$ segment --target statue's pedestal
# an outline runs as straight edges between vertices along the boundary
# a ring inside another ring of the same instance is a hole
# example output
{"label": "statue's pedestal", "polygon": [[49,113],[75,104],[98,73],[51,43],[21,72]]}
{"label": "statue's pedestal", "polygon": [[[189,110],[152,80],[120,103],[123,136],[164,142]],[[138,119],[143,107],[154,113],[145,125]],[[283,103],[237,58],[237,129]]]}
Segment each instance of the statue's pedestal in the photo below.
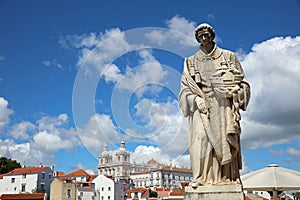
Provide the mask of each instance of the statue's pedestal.
{"label": "statue's pedestal", "polygon": [[200,186],[196,187],[188,186],[185,189],[185,193],[184,200],[244,200],[244,195],[242,187],[242,185],[212,185],[210,186]]}

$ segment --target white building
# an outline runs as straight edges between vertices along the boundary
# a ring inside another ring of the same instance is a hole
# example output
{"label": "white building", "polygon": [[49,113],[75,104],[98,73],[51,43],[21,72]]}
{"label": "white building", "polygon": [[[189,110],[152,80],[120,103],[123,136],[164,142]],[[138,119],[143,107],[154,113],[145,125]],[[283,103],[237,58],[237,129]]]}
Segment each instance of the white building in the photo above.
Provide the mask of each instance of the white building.
{"label": "white building", "polygon": [[92,182],[95,186],[95,192],[100,195],[98,196],[100,197],[99,200],[123,200],[125,196],[126,189],[128,189],[128,185],[127,183],[120,180],[107,177],[103,175],[98,175]]}
{"label": "white building", "polygon": [[180,183],[186,182],[190,182],[192,179],[192,172],[190,169],[173,167],[167,166],[163,166],[165,167],[160,167],[156,169],[152,169],[147,171],[139,172],[132,172],[130,176],[131,180],[133,181],[134,187],[150,187],[151,189],[156,188],[178,188],[180,187]]}
{"label": "white building", "polygon": [[125,143],[122,139],[120,147],[116,154],[113,160],[113,156],[108,152],[108,146],[106,143],[104,146],[102,154],[99,157],[98,174],[100,175],[104,175],[115,176],[124,179],[124,178],[128,178],[130,174],[130,153],[126,151]]}
{"label": "white building", "polygon": [[46,192],[48,197],[50,193],[50,184],[53,179],[53,168],[47,167],[30,167],[26,168],[17,168],[7,173],[2,175],[0,179],[0,195],[3,194],[10,194],[27,193]]}
{"label": "white building", "polygon": [[139,187],[162,188],[178,188],[182,182],[190,182],[192,179],[192,173],[191,169],[166,166],[159,163],[153,159],[150,160],[146,163],[140,163],[138,164],[134,162],[132,165],[130,162],[130,152],[127,153],[124,140],[122,140],[119,149],[115,155],[112,155],[108,150],[108,145],[104,145],[103,152],[99,157],[98,172],[99,175],[103,175],[112,176],[120,179],[127,180],[131,180],[134,187]]}

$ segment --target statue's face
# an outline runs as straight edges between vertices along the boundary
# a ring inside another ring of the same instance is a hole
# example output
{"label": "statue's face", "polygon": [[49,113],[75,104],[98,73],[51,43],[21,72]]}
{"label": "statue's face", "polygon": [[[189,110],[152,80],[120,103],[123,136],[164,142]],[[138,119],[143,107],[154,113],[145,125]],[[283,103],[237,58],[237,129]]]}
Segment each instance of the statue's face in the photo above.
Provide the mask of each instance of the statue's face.
{"label": "statue's face", "polygon": [[206,46],[205,45],[211,44],[213,40],[211,34],[209,33],[198,33],[197,38],[198,36],[198,40],[202,45]]}

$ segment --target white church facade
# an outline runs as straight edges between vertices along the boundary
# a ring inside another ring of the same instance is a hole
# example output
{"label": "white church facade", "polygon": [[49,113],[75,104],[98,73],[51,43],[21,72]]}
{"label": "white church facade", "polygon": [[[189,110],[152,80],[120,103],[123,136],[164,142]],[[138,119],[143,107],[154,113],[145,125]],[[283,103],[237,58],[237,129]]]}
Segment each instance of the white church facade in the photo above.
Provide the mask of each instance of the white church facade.
{"label": "white church facade", "polygon": [[185,182],[190,182],[192,178],[192,173],[191,169],[168,166],[159,163],[153,159],[152,159],[146,163],[130,163],[130,152],[126,150],[125,144],[124,140],[122,140],[119,148],[114,155],[108,149],[108,145],[106,144],[104,145],[102,154],[99,156],[98,173],[100,175],[111,176],[117,179],[130,180],[132,187],[138,187],[161,188],[170,188],[179,187],[181,183]]}

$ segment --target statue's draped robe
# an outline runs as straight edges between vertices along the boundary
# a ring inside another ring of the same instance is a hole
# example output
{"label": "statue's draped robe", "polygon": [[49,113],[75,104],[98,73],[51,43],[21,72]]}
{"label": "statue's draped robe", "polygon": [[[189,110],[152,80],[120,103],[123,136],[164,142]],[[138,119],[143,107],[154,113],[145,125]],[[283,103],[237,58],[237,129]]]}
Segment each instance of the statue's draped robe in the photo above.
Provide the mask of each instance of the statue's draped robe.
{"label": "statue's draped robe", "polygon": [[[239,122],[240,118],[239,113],[239,109],[245,110],[250,97],[250,87],[244,76],[243,70],[235,54],[227,50],[221,49],[215,45],[213,52],[207,53],[202,47],[192,56],[185,59],[184,68],[181,81],[181,90],[179,96],[179,104],[183,112],[184,116],[188,118],[189,126],[189,143],[190,159],[193,175],[193,182],[197,182],[201,185],[214,184],[223,184],[232,183],[238,181],[240,176],[239,171],[242,167],[242,163],[240,147],[240,138],[241,130]],[[242,81],[238,84],[240,88],[234,97],[228,97],[217,94],[212,85],[212,76],[221,65],[224,62],[233,66],[242,76]],[[199,111],[195,99],[197,96],[203,99],[209,112],[205,114]]]}

